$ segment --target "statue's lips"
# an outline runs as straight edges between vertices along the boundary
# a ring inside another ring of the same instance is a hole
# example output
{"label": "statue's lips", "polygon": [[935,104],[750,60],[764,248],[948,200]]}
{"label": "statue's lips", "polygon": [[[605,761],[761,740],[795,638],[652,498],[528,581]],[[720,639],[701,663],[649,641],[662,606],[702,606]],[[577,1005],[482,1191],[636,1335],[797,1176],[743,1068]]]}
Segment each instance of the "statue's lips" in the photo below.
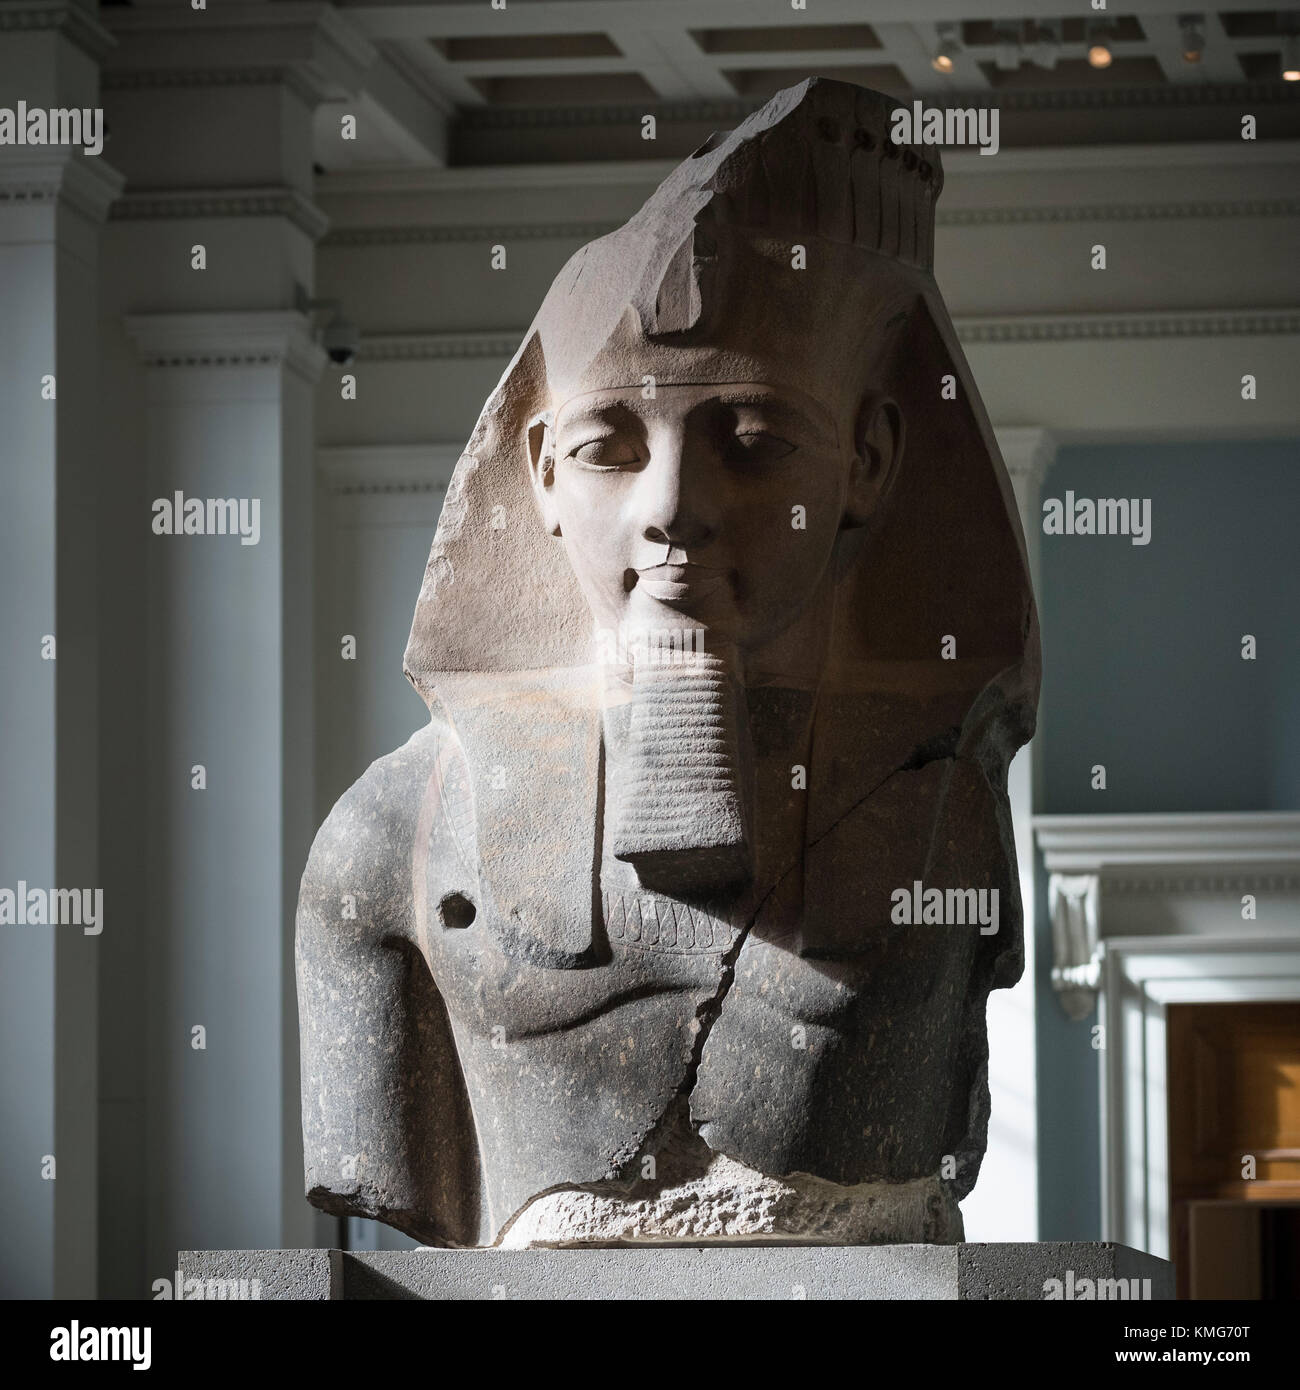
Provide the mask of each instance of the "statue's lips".
{"label": "statue's lips", "polygon": [[637,587],[650,597],[665,604],[683,604],[699,600],[714,592],[728,581],[729,572],[724,569],[690,563],[678,564],[665,564],[637,571]]}

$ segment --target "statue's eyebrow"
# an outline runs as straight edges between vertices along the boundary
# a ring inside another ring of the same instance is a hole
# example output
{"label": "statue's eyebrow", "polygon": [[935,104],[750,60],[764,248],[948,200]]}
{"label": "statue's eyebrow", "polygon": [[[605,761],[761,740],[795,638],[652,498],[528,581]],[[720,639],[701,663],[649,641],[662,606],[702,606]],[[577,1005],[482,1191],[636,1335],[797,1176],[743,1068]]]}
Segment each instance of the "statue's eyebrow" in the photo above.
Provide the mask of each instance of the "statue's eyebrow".
{"label": "statue's eyebrow", "polygon": [[567,429],[584,420],[618,424],[631,424],[639,422],[638,414],[627,401],[616,398],[600,402],[587,401],[568,403],[560,408],[555,427]]}
{"label": "statue's eyebrow", "polygon": [[[718,404],[730,407],[757,406],[786,417],[797,423],[815,427],[820,424],[799,406],[782,395],[756,390],[723,391],[704,404]],[[826,422],[826,427],[830,427],[830,422]]]}

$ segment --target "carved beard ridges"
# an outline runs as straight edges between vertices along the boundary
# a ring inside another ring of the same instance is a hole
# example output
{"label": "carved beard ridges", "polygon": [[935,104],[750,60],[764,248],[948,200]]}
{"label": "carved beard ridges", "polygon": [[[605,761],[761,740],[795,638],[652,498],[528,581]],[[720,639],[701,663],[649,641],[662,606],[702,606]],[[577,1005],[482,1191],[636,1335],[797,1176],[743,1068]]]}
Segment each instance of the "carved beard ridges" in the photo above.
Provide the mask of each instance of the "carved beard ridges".
{"label": "carved beard ridges", "polygon": [[630,695],[622,688],[621,735],[610,750],[609,777],[613,855],[632,865],[645,888],[678,897],[742,886],[752,875],[752,858],[745,811],[737,711],[741,689],[728,661],[717,653],[675,653],[668,659],[642,658],[634,663]]}

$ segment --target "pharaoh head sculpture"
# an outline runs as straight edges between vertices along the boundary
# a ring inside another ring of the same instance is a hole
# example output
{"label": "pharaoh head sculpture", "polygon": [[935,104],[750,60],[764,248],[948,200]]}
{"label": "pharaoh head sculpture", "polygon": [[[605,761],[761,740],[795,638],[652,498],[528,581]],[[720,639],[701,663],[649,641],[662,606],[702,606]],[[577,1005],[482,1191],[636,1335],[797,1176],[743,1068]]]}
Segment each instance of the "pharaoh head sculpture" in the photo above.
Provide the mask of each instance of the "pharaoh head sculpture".
{"label": "pharaoh head sculpture", "polygon": [[[307,1157],[314,1201],[379,1216],[427,1238],[475,1244],[526,1230],[538,1239],[953,1239],[985,1145],[986,994],[1021,972],[1021,920],[1006,794],[1006,763],[1032,731],[1037,691],[1037,623],[1011,488],[931,272],[938,156],[890,140],[891,99],[844,83],[814,80],[787,91],[681,164],[625,226],[581,249],[565,266],[481,416],[449,490],[406,651],[407,674],[432,710],[409,859],[410,941],[430,976],[421,1078],[403,1079],[407,1158],[361,1191]],[[300,971],[316,957],[300,928]]]}

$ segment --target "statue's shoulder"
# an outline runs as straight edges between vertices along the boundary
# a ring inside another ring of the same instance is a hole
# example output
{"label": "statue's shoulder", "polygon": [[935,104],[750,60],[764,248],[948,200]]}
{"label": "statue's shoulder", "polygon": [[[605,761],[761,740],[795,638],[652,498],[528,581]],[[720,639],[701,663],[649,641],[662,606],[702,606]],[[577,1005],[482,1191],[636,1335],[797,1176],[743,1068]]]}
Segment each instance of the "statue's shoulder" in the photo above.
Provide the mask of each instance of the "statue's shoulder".
{"label": "statue's shoulder", "polygon": [[411,917],[411,854],[429,779],[455,739],[445,723],[437,717],[414,734],[403,746],[376,760],[338,800],[315,837],[301,883],[298,914],[300,932],[308,920],[328,921],[342,918],[374,933],[407,932]]}

